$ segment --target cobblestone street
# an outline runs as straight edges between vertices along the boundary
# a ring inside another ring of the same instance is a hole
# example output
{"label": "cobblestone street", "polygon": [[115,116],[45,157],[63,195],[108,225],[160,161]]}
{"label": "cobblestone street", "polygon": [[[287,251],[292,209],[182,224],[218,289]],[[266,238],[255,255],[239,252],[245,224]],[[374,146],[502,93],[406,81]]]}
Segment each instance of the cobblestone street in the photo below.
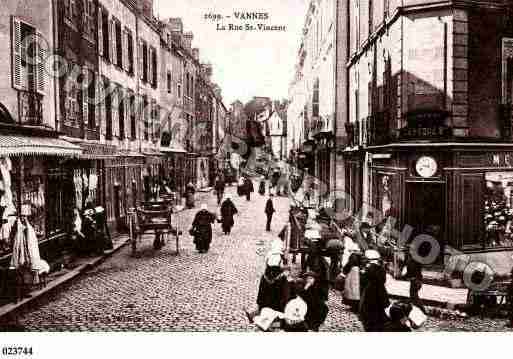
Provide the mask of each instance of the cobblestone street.
{"label": "cobblestone street", "polygon": [[[195,210],[183,212],[181,220],[184,235],[181,239],[181,253],[176,257],[173,240],[161,251],[154,253],[150,236],[145,238],[139,248],[139,258],[132,258],[128,245],[98,267],[91,270],[67,286],[41,300],[39,304],[16,315],[10,324],[13,329],[31,331],[255,331],[254,327],[249,324],[242,310],[244,306],[252,308],[255,304],[259,278],[264,268],[264,256],[270,241],[284,225],[288,215],[288,200],[283,197],[275,198],[276,214],[271,235],[265,232],[264,198],[256,194],[250,203],[237,196],[232,196],[240,212],[231,236],[222,235],[220,226],[216,223],[211,251],[206,254],[198,254],[195,250],[188,232]],[[331,291],[329,303],[330,313],[321,331],[362,331],[361,326],[355,314],[351,313],[341,302],[340,292]],[[463,321],[443,321],[430,318],[423,330],[429,331],[482,330],[503,330],[505,321],[470,319]],[[212,212],[216,207],[214,195],[208,195],[209,208]]]}

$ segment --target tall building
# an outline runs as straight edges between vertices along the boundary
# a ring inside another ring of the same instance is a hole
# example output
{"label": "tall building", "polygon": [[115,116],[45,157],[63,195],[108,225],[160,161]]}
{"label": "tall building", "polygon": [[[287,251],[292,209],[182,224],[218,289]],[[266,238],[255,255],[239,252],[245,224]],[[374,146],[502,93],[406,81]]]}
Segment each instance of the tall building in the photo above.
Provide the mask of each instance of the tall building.
{"label": "tall building", "polygon": [[[316,177],[322,185],[316,190],[316,200],[320,205],[333,200],[332,193],[337,190],[336,175],[336,168],[344,165],[340,157],[336,162],[336,152],[338,128],[343,127],[346,109],[337,105],[337,100],[343,98],[346,90],[339,82],[344,80],[339,75],[337,63],[342,58],[338,55],[338,44],[346,34],[339,32],[339,27],[343,26],[339,8],[341,1],[325,0],[312,0],[308,8],[297,58],[295,75],[289,89],[289,105],[287,117],[288,125],[288,155],[292,155],[291,160],[301,169]],[[338,186],[344,186],[342,181]]]}
{"label": "tall building", "polygon": [[[511,121],[513,32],[510,3],[503,1],[460,1],[456,3],[443,1],[377,0],[350,0],[345,20],[349,25],[348,63],[349,89],[349,142],[345,152],[347,189],[353,198],[352,211],[372,212],[375,219],[395,217],[398,227],[411,226],[414,234],[429,234],[435,238],[442,249],[448,246],[464,251],[485,252],[488,264],[504,261],[506,249],[512,248],[513,242],[509,229],[512,218],[511,190],[513,175]],[[438,260],[443,261],[443,249]]]}

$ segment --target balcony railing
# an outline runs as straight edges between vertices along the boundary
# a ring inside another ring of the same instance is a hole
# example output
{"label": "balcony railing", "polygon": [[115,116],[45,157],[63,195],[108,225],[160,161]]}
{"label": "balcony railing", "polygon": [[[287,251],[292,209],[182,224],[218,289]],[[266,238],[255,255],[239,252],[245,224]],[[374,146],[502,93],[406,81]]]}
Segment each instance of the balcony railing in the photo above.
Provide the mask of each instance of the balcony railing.
{"label": "balcony railing", "polygon": [[25,91],[19,91],[18,94],[19,118],[19,124],[23,125],[34,126],[39,126],[43,125],[43,109],[42,102],[43,96],[35,92]]}

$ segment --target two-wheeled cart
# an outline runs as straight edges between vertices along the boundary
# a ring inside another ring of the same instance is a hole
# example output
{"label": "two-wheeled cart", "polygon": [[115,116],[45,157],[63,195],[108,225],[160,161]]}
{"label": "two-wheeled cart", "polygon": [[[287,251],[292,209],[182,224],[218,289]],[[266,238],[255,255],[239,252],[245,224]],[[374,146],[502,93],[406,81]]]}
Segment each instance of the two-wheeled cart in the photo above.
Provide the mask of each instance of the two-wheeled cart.
{"label": "two-wheeled cart", "polygon": [[160,250],[166,243],[169,239],[170,235],[176,237],[176,253],[179,254],[179,231],[172,226],[172,217],[173,209],[171,201],[161,200],[159,201],[144,202],[140,207],[131,210],[129,214],[130,220],[130,239],[132,251],[132,255],[136,256],[138,242],[142,239],[143,235],[150,234],[155,234],[153,245],[154,250]]}

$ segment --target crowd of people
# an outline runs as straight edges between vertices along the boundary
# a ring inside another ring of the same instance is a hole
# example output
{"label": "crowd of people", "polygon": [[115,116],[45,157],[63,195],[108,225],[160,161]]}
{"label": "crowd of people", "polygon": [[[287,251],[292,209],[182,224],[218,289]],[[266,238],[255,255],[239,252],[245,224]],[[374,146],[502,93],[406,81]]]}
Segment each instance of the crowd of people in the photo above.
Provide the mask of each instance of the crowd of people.
{"label": "crowd of people", "polygon": [[[290,331],[319,331],[328,316],[328,299],[330,288],[334,283],[332,275],[332,265],[328,264],[322,249],[323,244],[321,232],[309,230],[309,251],[301,275],[292,277],[283,249],[283,238],[273,240],[270,250],[265,260],[265,269],[258,286],[256,304],[258,308],[252,312],[245,309],[249,321],[262,327],[262,318],[266,318],[281,330]],[[404,303],[391,302],[386,287],[387,274],[382,258],[377,249],[372,227],[368,223],[364,222],[343,228],[344,235],[342,255],[334,263],[342,269],[336,280],[342,281],[343,301],[357,314],[365,331],[410,331],[418,325],[410,319],[410,314],[418,308],[424,312],[418,293],[422,284],[422,268],[412,260],[407,261],[404,275],[411,283],[410,295],[411,301]],[[214,223],[219,222],[225,235],[230,235],[235,222],[234,218],[239,212],[229,194],[226,194],[226,185],[221,175],[215,179],[214,188],[219,208],[219,216],[209,211],[206,204],[202,204],[200,211],[196,213],[190,231],[198,253],[208,253],[212,240],[212,230]],[[273,216],[276,212],[273,201],[273,184],[269,182],[269,189],[265,177],[260,179],[258,190],[260,196],[268,196],[263,211],[267,218],[265,231],[271,230]],[[250,176],[242,176],[237,187],[238,195],[251,201],[251,194],[255,190]]]}

